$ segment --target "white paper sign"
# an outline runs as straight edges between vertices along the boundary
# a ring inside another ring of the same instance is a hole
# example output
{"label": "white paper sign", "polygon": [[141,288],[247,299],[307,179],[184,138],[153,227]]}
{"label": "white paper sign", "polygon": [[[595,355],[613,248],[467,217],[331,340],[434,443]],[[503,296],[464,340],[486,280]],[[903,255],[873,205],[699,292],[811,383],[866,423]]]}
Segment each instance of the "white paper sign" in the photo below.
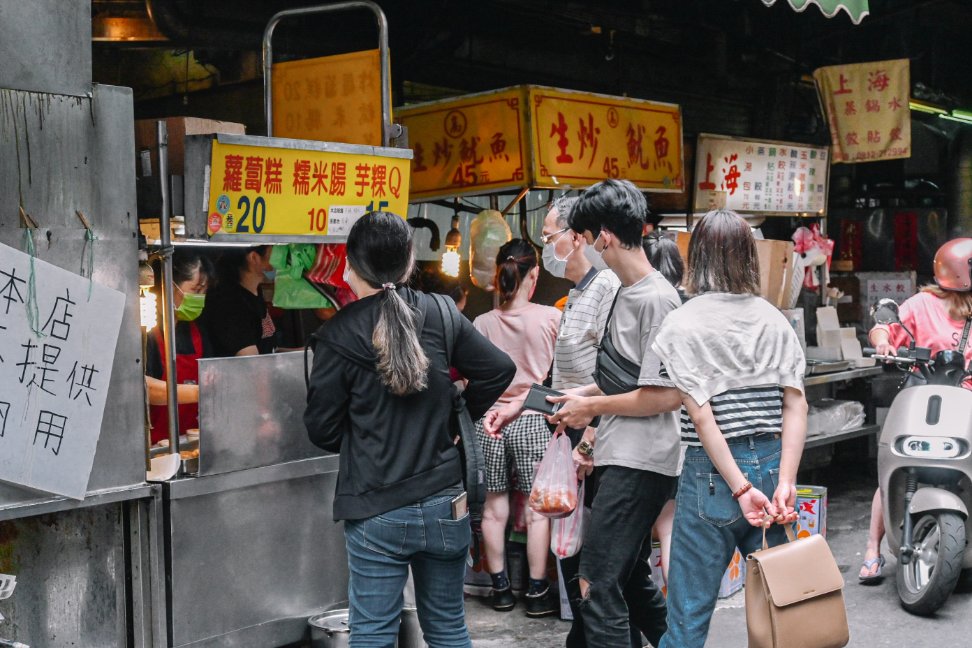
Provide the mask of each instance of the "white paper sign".
{"label": "white paper sign", "polygon": [[366,206],[335,206],[331,205],[329,208],[327,235],[331,236],[347,236],[355,222],[365,214],[366,210]]}
{"label": "white paper sign", "polygon": [[699,136],[696,157],[694,207],[696,211],[708,210],[714,192],[723,192],[725,196],[725,207],[741,213],[825,213],[827,201],[829,161],[829,148],[781,142],[768,142],[703,134]]}
{"label": "white paper sign", "polygon": [[0,431],[0,480],[78,500],[84,498],[99,438],[118,335],[125,305],[124,294],[94,282],[89,299],[89,280],[40,260],[34,260],[36,299],[36,325],[42,335],[34,334],[28,316],[31,267],[30,256],[0,243]]}
{"label": "white paper sign", "polygon": [[871,308],[882,299],[890,298],[900,305],[915,293],[914,285],[910,279],[896,278],[889,278],[876,280],[868,279],[866,285],[866,295],[865,312],[870,323]]}

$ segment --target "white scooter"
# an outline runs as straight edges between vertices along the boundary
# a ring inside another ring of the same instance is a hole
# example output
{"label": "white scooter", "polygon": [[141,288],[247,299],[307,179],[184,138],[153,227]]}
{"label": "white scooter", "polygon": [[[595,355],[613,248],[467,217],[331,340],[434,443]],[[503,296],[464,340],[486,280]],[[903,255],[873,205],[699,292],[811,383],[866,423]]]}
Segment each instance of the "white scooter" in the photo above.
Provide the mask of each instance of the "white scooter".
{"label": "white scooter", "polygon": [[[910,347],[901,349],[898,356],[872,355],[878,359],[918,373],[907,379],[920,384],[902,389],[892,403],[881,433],[878,450],[878,470],[888,544],[898,560],[897,587],[902,606],[911,613],[928,616],[942,606],[955,588],[963,569],[972,571],[972,522],[968,513],[972,505],[972,391],[960,387],[970,374],[962,354],[956,351],[942,351],[932,359],[930,349],[915,347],[913,341]],[[881,300],[874,309],[874,320],[883,324],[900,323],[897,304],[892,300]]]}

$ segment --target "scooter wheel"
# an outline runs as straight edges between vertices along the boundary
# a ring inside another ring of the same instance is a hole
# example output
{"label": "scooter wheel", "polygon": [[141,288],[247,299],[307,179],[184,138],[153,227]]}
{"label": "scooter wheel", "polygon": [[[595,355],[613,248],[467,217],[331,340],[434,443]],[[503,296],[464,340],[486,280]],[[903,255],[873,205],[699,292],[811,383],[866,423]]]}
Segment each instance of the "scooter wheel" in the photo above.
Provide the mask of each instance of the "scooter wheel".
{"label": "scooter wheel", "polygon": [[898,593],[903,607],[909,612],[924,616],[932,614],[942,606],[953,591],[961,574],[963,557],[966,545],[965,522],[956,514],[948,512],[938,512],[923,515],[914,526],[913,537],[914,553],[907,564],[899,563],[896,576]]}

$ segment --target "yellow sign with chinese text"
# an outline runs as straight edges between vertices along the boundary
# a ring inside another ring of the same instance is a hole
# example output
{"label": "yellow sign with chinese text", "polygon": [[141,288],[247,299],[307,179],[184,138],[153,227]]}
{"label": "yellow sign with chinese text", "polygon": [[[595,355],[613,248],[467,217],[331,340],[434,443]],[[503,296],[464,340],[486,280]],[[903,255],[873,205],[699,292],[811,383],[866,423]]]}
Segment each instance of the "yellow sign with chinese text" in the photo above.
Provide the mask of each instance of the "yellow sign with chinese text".
{"label": "yellow sign with chinese text", "polygon": [[587,186],[609,177],[626,179],[645,190],[679,192],[684,190],[681,110],[677,105],[633,99],[534,87],[530,89],[529,103],[532,111],[531,133],[534,153],[534,186],[541,187]]}
{"label": "yellow sign with chinese text", "polygon": [[409,152],[393,150],[403,157],[233,144],[212,140],[207,227],[209,234],[329,237],[334,240],[346,237],[352,224],[367,211],[380,210],[406,217],[409,197]]}
{"label": "yellow sign with chinese text", "polygon": [[911,157],[910,108],[910,71],[908,59],[893,60],[818,68],[813,75],[828,118],[833,146],[832,162],[858,163]]}
{"label": "yellow sign with chinese text", "polygon": [[408,129],[409,144],[413,151],[412,170],[412,199],[419,199],[481,193],[525,186],[527,182],[525,169],[527,133],[522,110],[526,94],[520,87],[462,98],[397,109],[398,120]]}
{"label": "yellow sign with chinese text", "polygon": [[380,62],[378,49],[338,55],[273,64],[272,89],[273,115],[273,136],[280,137],[380,146],[382,142]]}

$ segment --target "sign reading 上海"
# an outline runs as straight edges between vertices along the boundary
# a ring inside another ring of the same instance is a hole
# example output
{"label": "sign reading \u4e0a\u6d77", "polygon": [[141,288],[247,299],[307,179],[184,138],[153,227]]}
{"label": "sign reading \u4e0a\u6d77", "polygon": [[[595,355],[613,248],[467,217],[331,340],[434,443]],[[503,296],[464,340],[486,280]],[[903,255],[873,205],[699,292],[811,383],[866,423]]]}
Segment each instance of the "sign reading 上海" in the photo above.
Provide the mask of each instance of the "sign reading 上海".
{"label": "sign reading \u4e0a\u6d77", "polygon": [[119,330],[125,306],[124,294],[37,259],[32,262],[28,255],[0,243],[0,386],[0,480],[78,500],[85,496],[100,433]]}
{"label": "sign reading \u4e0a\u6d77", "polygon": [[858,163],[911,157],[910,108],[910,71],[908,58],[819,68],[813,74],[830,126],[834,162]]}
{"label": "sign reading \u4e0a\u6d77", "polygon": [[[367,211],[386,211],[406,217],[409,197],[409,151],[361,147],[368,151],[387,151],[390,155],[341,152],[341,147],[335,146],[330,150],[283,148],[225,142],[214,138],[212,146],[207,215],[207,230],[210,235],[316,236],[332,238],[332,242],[346,236],[355,220]],[[254,140],[274,141],[263,138],[248,138]]]}
{"label": "sign reading \u4e0a\u6d77", "polygon": [[437,102],[399,109],[396,114],[401,122],[408,130],[409,142],[413,151],[412,170],[412,199],[423,199],[453,195],[481,193],[523,186],[525,181],[527,135],[522,113],[525,97],[522,88],[513,88],[452,100]]}
{"label": "sign reading \u4e0a\u6d77", "polygon": [[[828,148],[783,142],[771,142],[703,134],[698,137],[694,186],[694,211],[708,211],[715,202],[737,212],[774,214],[805,213],[825,214],[828,194],[829,162]],[[719,193],[717,202],[712,196]]]}
{"label": "sign reading \u4e0a\u6d77", "polygon": [[530,87],[529,104],[532,110],[532,131],[534,154],[534,187],[588,186],[607,178],[624,178],[645,190],[680,192],[684,187],[682,151],[682,127],[680,110],[677,105],[596,94]]}
{"label": "sign reading \u4e0a\u6d77", "polygon": [[345,54],[273,64],[272,89],[273,113],[273,136],[280,137],[380,146],[382,142],[380,64],[379,50],[368,50]]}

